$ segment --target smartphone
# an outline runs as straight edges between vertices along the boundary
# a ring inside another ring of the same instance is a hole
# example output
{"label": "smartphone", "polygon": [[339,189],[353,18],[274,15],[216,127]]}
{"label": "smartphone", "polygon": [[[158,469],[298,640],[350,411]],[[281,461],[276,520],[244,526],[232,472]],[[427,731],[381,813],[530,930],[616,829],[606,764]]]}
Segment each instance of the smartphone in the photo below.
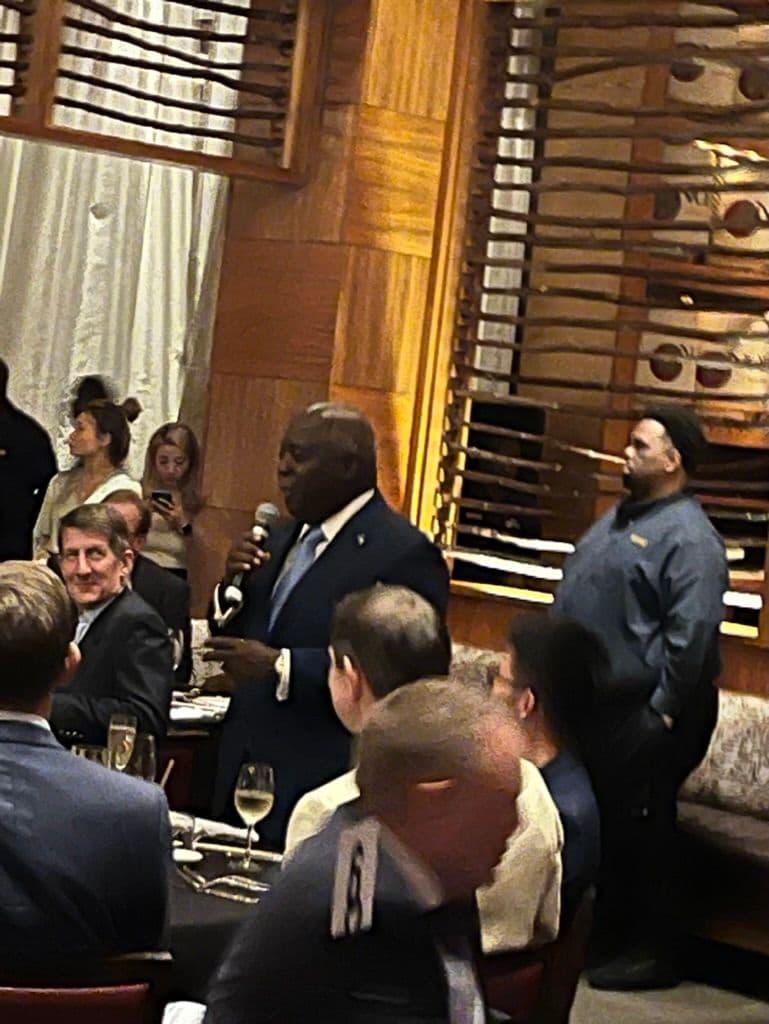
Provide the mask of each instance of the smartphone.
{"label": "smartphone", "polygon": [[151,493],[151,499],[156,502],[171,507],[173,504],[173,499],[172,492],[165,490],[153,490]]}

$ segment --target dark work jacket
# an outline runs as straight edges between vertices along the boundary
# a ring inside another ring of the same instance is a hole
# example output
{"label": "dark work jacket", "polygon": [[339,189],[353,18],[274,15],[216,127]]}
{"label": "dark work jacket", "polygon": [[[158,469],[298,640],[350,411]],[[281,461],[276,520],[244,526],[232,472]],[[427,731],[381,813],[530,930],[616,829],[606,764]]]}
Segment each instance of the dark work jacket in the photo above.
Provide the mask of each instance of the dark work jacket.
{"label": "dark work jacket", "polygon": [[160,788],[73,756],[47,731],[30,723],[0,721],[0,955],[6,968],[14,962],[154,949],[159,945],[165,921],[170,840],[167,800]]}
{"label": "dark work jacket", "polygon": [[275,697],[276,679],[248,682],[236,689],[223,728],[214,805],[216,816],[232,816],[232,794],[239,766],[244,761],[264,761],[274,766],[276,798],[272,813],[259,825],[260,834],[269,841],[282,846],[289,815],[300,795],[349,770],[350,738],[334,712],[328,689],[328,647],[334,607],[345,596],[379,582],[407,586],[423,596],[444,616],[448,600],[448,571],[441,551],[404,517],[390,508],[378,493],[346,524],[288,596],[273,627],[269,628],[271,593],[286,556],[300,533],[301,524],[292,519],[275,527],[264,545],[272,559],[246,577],[244,607],[226,628],[227,633],[291,650],[290,697],[281,703]]}
{"label": "dark work jacket", "polygon": [[106,744],[110,717],[117,712],[136,715],[139,731],[163,737],[167,729],[173,680],[171,644],[163,620],[140,596],[126,588],[92,623],[79,645],[83,657],[71,681],[54,695],[51,723],[55,733],[67,743],[75,740],[95,744]]}
{"label": "dark work jacket", "polygon": [[34,420],[7,402],[0,405],[0,561],[8,559],[29,559],[32,555],[32,531],[50,479],[57,471],[56,461],[48,433]]}
{"label": "dark work jacket", "polygon": [[567,560],[554,607],[555,612],[571,617],[597,633],[606,643],[611,663],[611,687],[606,700],[649,700],[655,711],[677,718],[703,689],[713,683],[721,670],[718,641],[728,574],[723,542],[694,498],[682,492],[669,498],[646,504],[623,503],[600,519],[578,542],[575,553]]}
{"label": "dark work jacket", "polygon": [[158,612],[168,630],[181,633],[184,644],[184,649],[180,663],[175,672],[175,678],[178,685],[186,685],[190,679],[192,667],[190,603],[190,588],[187,582],[158,564],[150,558],[141,554],[136,554],[131,577],[131,585],[133,590]]}
{"label": "dark work jacket", "polygon": [[444,1024],[449,1020],[447,981],[435,941],[451,946],[456,935],[469,941],[465,945],[472,948],[472,936],[468,936],[466,908],[460,906],[424,911],[411,893],[395,862],[380,843],[371,930],[336,938],[331,937],[332,900],[339,834],[357,818],[359,804],[355,801],[338,809],[323,831],[304,842],[289,861],[272,891],[265,895],[236,936],[210,987],[206,1024],[304,1024],[308,1021],[330,1021],[348,1024]]}
{"label": "dark work jacket", "polygon": [[600,863],[600,819],[598,807],[588,773],[583,764],[569,751],[563,750],[549,763],[541,768],[541,773],[560,816],[564,831],[564,842],[561,855],[563,868],[561,892],[561,928],[569,921],[582,895],[588,887],[596,882]]}

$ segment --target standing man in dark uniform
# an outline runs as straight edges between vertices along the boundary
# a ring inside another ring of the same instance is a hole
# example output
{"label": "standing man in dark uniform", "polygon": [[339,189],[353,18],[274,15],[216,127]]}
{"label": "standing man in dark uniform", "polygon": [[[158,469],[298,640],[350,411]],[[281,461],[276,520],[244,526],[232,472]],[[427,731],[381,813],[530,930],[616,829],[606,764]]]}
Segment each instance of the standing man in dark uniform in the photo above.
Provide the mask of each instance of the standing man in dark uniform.
{"label": "standing man in dark uniform", "polygon": [[589,972],[593,986],[612,990],[669,987],[677,982],[672,959],[674,840],[677,792],[683,781],[704,756],[716,722],[718,702],[714,683],[721,669],[718,639],[728,575],[723,542],[694,498],[685,489],[706,441],[695,414],[677,405],[648,408],[632,432],[626,452],[625,479],[630,495],[588,530],[567,562],[554,609],[579,621],[603,637],[611,659],[611,681],[597,709],[591,767],[601,812],[603,863],[598,920],[610,945],[609,958]]}
{"label": "standing man in dark uniform", "polygon": [[50,440],[44,429],[32,418],[12,405],[7,396],[9,372],[7,364],[0,358],[0,561],[11,559],[30,559],[32,552],[32,532],[49,481],[58,469]]}
{"label": "standing man in dark uniform", "polygon": [[[235,544],[227,558],[224,578],[214,594],[214,625],[231,634],[211,639],[207,659],[220,661],[238,684],[223,729],[214,801],[214,814],[232,816],[232,793],[241,762],[258,760],[273,765],[277,792],[272,813],[259,824],[262,838],[282,847],[289,814],[300,796],[349,769],[350,736],[336,717],[328,690],[329,642],[334,606],[346,595],[381,582],[408,587],[427,599],[444,617],[448,600],[448,571],[441,552],[424,534],[387,504],[377,488],[375,436],[370,422],[355,408],[334,403],[315,404],[291,421],[281,444],[278,462],[278,483],[291,518],[272,529],[261,550],[247,532]],[[242,606],[227,606],[228,586],[244,571]]]}

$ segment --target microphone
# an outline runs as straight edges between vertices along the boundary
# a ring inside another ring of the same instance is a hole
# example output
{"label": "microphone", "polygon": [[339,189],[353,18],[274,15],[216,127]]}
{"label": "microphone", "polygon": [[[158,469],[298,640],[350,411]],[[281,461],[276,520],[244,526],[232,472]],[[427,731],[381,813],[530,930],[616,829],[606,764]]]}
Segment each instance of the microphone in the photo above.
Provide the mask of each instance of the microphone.
{"label": "microphone", "polygon": [[[254,524],[251,531],[254,542],[260,545],[268,538],[272,528],[279,518],[280,514],[276,506],[269,502],[262,502],[257,508],[254,515]],[[242,586],[246,573],[238,572],[233,578],[232,582],[226,589],[224,593],[225,602],[242,607],[243,599]]]}

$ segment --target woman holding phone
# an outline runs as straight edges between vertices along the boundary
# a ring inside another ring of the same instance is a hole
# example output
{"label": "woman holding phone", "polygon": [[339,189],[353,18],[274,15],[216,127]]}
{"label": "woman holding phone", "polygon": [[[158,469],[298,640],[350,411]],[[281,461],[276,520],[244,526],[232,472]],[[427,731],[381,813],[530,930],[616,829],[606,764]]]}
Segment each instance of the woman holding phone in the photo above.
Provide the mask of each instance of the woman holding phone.
{"label": "woman holding phone", "polygon": [[194,519],[203,504],[198,494],[199,448],[197,439],[192,429],[183,423],[174,422],[165,424],[156,430],[149,441],[142,484],[144,495],[150,502],[152,513],[152,522],[143,553],[163,567],[172,571],[183,578],[187,577],[188,547],[192,532]]}

